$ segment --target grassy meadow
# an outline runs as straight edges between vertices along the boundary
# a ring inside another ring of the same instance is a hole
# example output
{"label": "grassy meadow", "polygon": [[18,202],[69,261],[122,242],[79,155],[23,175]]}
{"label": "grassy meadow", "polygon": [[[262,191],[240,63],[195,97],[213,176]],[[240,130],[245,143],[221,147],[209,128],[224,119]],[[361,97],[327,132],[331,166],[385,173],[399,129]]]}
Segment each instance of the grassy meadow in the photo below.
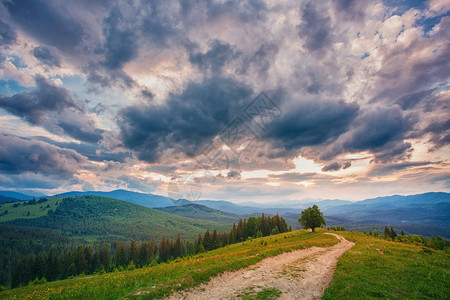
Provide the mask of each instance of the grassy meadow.
{"label": "grassy meadow", "polygon": [[350,241],[354,242],[355,246],[349,250],[340,258],[331,284],[325,292],[323,299],[429,299],[449,299],[450,291],[450,252],[448,248],[444,251],[436,250],[425,247],[393,242],[368,236],[362,233],[354,232],[337,232]]}
{"label": "grassy meadow", "polygon": [[[158,265],[145,268],[65,280],[36,285],[31,284],[26,287],[0,292],[0,299],[124,299],[141,298],[146,299],[161,298],[179,290],[195,286],[222,272],[237,270],[254,264],[266,257],[274,256],[284,252],[315,246],[331,246],[338,242],[334,236],[323,234],[325,229],[320,229],[314,233],[302,230],[250,240],[193,256]],[[356,244],[340,258],[331,284],[325,292],[323,299],[446,299],[450,293],[450,251],[433,250],[425,247],[387,241],[355,232],[336,232]],[[280,294],[277,289],[255,292],[251,291],[241,296],[246,299],[276,299]]]}
{"label": "grassy meadow", "polygon": [[159,298],[169,294],[174,291],[195,286],[222,272],[236,270],[256,263],[264,258],[277,255],[283,252],[315,246],[331,246],[339,241],[333,236],[325,235],[320,232],[314,233],[303,231],[292,232],[255,239],[231,245],[191,257],[177,260],[156,266],[95,276],[58,281],[34,286],[30,285],[26,287],[6,291],[0,294],[0,299],[67,299],[71,298],[80,299],[116,299],[140,297],[144,298]]}

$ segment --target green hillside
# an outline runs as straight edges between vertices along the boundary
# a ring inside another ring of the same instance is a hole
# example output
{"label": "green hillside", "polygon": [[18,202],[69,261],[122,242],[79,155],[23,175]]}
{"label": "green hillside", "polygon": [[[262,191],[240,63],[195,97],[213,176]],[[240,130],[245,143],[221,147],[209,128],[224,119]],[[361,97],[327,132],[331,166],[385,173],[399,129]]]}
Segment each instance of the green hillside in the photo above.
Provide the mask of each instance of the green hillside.
{"label": "green hillside", "polygon": [[[108,274],[59,281],[0,292],[1,299],[66,299],[135,298],[140,296],[144,298],[161,298],[175,291],[195,286],[222,272],[236,270],[256,263],[264,258],[277,255],[283,252],[315,246],[333,245],[338,241],[335,237],[322,234],[326,230],[320,229],[314,233],[302,230],[250,240],[245,242],[231,245],[208,252],[151,267]],[[325,292],[323,299],[446,299],[450,292],[450,254],[448,250],[435,250],[426,247],[387,241],[360,233],[350,232],[337,232],[356,244],[339,259],[332,283]]]}
{"label": "green hillside", "polygon": [[238,223],[239,219],[244,217],[220,211],[203,205],[195,204],[187,204],[179,206],[173,206],[161,208],[157,208],[157,210],[176,215],[184,217],[205,220],[213,221],[226,224]]}
{"label": "green hillside", "polygon": [[2,223],[18,219],[33,219],[44,216],[47,216],[50,210],[55,211],[57,207],[61,204],[61,197],[55,198],[47,198],[35,200],[21,201],[16,202],[12,203],[6,203],[1,205],[0,210],[0,222]]}
{"label": "green hillside", "polygon": [[316,246],[330,246],[337,243],[337,239],[333,236],[303,231],[295,231],[266,237],[231,245],[204,253],[151,267],[82,278],[57,281],[35,286],[30,285],[23,288],[14,289],[0,293],[0,299],[65,299],[69,298],[82,299],[111,299],[134,298],[134,294],[140,291],[151,291],[142,294],[146,299],[159,298],[174,291],[195,286],[222,272],[235,270],[252,265],[267,257],[275,256],[284,252]]}
{"label": "green hillside", "polygon": [[323,299],[447,299],[450,294],[450,248],[442,251],[416,245],[411,245],[370,237],[362,233],[344,232],[338,232],[345,238],[355,243],[355,246],[342,255],[339,261],[331,284],[325,292]]}
{"label": "green hillside", "polygon": [[207,229],[211,230],[216,229],[220,232],[227,231],[231,228],[231,224],[226,225],[210,221],[191,219],[173,215],[135,204],[115,199],[97,196],[78,196],[74,197],[62,197],[48,198],[48,202],[29,204],[29,200],[15,203],[3,204],[0,209],[0,222],[8,225],[40,227],[60,230],[64,236],[84,239],[89,241],[110,240],[121,240],[128,241],[133,239],[140,240],[147,240],[152,237],[159,241],[163,236],[175,238],[179,232],[182,238],[192,240]]}

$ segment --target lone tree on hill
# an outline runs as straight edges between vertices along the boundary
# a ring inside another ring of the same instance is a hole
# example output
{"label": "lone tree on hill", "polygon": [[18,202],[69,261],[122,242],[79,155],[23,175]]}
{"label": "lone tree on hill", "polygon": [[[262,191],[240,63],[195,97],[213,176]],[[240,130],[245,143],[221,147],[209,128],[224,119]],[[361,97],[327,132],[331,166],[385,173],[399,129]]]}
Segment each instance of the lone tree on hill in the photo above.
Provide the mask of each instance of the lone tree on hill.
{"label": "lone tree on hill", "polygon": [[313,205],[313,206],[306,209],[302,211],[300,219],[297,221],[306,229],[312,228],[312,232],[315,232],[315,228],[317,227],[321,227],[322,225],[326,226],[326,222],[321,211],[319,209],[317,205]]}

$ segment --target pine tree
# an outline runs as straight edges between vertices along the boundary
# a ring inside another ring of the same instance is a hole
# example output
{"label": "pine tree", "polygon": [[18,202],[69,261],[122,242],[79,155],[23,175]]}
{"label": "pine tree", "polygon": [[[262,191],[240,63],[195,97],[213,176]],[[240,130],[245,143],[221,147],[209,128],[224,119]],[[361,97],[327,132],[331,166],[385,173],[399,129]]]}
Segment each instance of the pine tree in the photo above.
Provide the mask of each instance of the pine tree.
{"label": "pine tree", "polygon": [[85,254],[84,248],[83,246],[79,246],[75,252],[74,262],[76,267],[76,274],[88,273],[88,269],[87,267],[88,263],[86,259]]}
{"label": "pine tree", "polygon": [[210,233],[209,230],[207,230],[204,235],[203,240],[203,244],[206,251],[208,251],[212,250],[212,246]]}
{"label": "pine tree", "polygon": [[202,246],[204,252],[204,250],[203,239],[201,234],[200,233],[196,241],[195,242],[195,249],[196,253],[200,253],[200,246]]}
{"label": "pine tree", "polygon": [[100,261],[100,262],[103,266],[105,270],[106,270],[111,263],[111,258],[109,250],[109,248],[106,244],[105,246],[101,248],[99,257]]}
{"label": "pine tree", "polygon": [[386,239],[390,238],[390,231],[388,227],[389,226],[385,226],[384,232],[383,234],[383,238]]}
{"label": "pine tree", "polygon": [[159,257],[160,261],[165,262],[169,257],[169,253],[170,249],[167,249],[167,246],[166,239],[164,236],[161,241],[158,248],[159,252]]}
{"label": "pine tree", "polygon": [[211,245],[212,249],[210,250],[213,250],[219,248],[219,238],[216,230],[215,228],[211,237]]}
{"label": "pine tree", "polygon": [[180,234],[178,234],[177,238],[174,244],[173,251],[173,258],[182,257],[182,246],[181,241]]}
{"label": "pine tree", "polygon": [[96,262],[96,258],[92,247],[90,246],[86,246],[84,250],[85,258],[87,262],[86,272],[90,273],[94,272],[97,267]]}
{"label": "pine tree", "polygon": [[46,266],[47,266],[46,270],[46,274],[45,276],[47,280],[51,281],[55,280],[58,274],[57,273],[57,267],[56,262],[57,256],[54,254],[54,250],[52,246],[47,256]]}
{"label": "pine tree", "polygon": [[71,250],[69,250],[65,253],[64,258],[64,264],[63,262],[64,268],[64,276],[62,277],[66,278],[76,274],[76,266],[74,262],[74,256]]}
{"label": "pine tree", "polygon": [[130,246],[128,262],[129,263],[134,262],[132,263],[137,264],[139,263],[139,258],[138,260],[139,254],[139,246],[137,242],[138,241],[132,240]]}
{"label": "pine tree", "polygon": [[127,258],[125,244],[121,242],[118,242],[116,246],[116,251],[114,256],[115,260],[115,265],[118,267],[122,266],[123,267],[127,265]]}
{"label": "pine tree", "polygon": [[390,227],[390,236],[392,240],[396,240],[395,239],[397,236],[396,232],[394,231],[393,227]]}
{"label": "pine tree", "polygon": [[269,226],[268,221],[264,214],[265,213],[262,213],[261,220],[261,224],[260,229],[262,233],[263,236],[268,236],[270,233],[270,224]]}
{"label": "pine tree", "polygon": [[149,263],[150,257],[150,247],[149,242],[142,242],[139,248],[139,255],[138,253],[139,259],[139,266],[144,266]]}

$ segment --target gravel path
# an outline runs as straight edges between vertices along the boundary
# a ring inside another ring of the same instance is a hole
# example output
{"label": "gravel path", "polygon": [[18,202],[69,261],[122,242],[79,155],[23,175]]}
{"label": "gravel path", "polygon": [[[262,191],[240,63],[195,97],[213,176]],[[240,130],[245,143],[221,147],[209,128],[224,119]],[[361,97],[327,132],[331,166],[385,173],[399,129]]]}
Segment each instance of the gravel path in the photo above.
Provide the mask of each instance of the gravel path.
{"label": "gravel path", "polygon": [[348,241],[341,236],[336,234],[326,233],[336,236],[341,242],[331,247],[324,248],[320,247],[314,247],[306,249],[298,250],[265,259],[256,264],[246,268],[232,272],[226,272],[193,289],[174,294],[168,299],[239,299],[243,293],[250,292],[256,293],[264,289],[275,288],[282,292],[279,299],[319,299],[332,280],[334,270],[338,259],[344,252],[353,247],[354,243]]}

